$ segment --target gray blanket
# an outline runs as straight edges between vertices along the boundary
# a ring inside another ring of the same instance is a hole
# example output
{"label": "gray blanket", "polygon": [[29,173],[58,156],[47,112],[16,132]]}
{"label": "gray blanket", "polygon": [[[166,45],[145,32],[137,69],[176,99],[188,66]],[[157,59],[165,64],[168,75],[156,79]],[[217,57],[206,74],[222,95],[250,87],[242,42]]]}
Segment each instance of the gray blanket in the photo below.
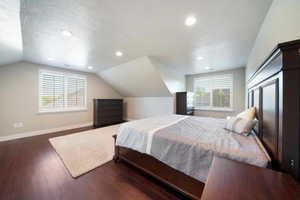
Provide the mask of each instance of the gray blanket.
{"label": "gray blanket", "polygon": [[206,181],[209,169],[214,156],[219,156],[259,166],[265,167],[269,161],[268,156],[256,137],[251,135],[247,137],[232,133],[224,129],[226,120],[222,119],[195,117],[190,117],[174,115],[139,120],[123,124],[118,131],[117,145],[129,148],[152,156],[166,164],[202,182]]}

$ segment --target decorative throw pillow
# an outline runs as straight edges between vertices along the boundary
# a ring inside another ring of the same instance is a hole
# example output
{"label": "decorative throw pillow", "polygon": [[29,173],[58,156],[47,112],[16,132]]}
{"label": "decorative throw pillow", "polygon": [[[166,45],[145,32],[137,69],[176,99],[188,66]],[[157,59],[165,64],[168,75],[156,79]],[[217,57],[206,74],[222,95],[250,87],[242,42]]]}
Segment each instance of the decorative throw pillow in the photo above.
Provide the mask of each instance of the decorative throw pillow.
{"label": "decorative throw pillow", "polygon": [[257,108],[254,107],[250,108],[241,113],[240,113],[235,117],[240,118],[241,118],[249,120],[254,120],[256,116],[256,109]]}
{"label": "decorative throw pillow", "polygon": [[258,120],[250,120],[238,117],[233,117],[229,119],[228,119],[226,124],[225,129],[233,132],[239,134],[246,136],[250,135],[251,132],[257,121]]}

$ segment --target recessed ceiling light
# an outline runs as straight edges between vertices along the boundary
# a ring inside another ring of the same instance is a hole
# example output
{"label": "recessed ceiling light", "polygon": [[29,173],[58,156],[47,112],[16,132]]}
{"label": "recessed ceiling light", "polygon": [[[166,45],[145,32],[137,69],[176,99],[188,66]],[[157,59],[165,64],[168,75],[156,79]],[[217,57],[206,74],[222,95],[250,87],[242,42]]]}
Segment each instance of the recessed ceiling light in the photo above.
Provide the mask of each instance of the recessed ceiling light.
{"label": "recessed ceiling light", "polygon": [[198,60],[202,60],[205,59],[201,56],[198,56],[197,59]]}
{"label": "recessed ceiling light", "polygon": [[72,32],[71,32],[67,30],[62,30],[61,33],[63,36],[70,37],[72,36]]}
{"label": "recessed ceiling light", "polygon": [[87,68],[90,70],[94,69],[93,68],[93,66],[88,66]]}
{"label": "recessed ceiling light", "polygon": [[213,68],[211,67],[205,67],[206,70],[213,70]]}
{"label": "recessed ceiling light", "polygon": [[191,26],[195,25],[197,21],[196,17],[192,16],[190,16],[186,18],[185,23],[186,26]]}
{"label": "recessed ceiling light", "polygon": [[118,51],[114,54],[119,57],[123,56],[123,53],[120,51]]}

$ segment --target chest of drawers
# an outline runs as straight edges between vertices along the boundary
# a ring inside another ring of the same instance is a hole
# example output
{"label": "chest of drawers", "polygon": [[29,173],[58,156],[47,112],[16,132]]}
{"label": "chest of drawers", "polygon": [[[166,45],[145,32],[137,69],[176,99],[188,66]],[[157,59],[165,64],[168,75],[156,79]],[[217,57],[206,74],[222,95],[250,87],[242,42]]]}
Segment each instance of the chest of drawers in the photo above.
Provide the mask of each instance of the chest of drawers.
{"label": "chest of drawers", "polygon": [[94,127],[101,127],[103,126],[115,124],[123,122],[123,100],[121,99],[94,99]]}

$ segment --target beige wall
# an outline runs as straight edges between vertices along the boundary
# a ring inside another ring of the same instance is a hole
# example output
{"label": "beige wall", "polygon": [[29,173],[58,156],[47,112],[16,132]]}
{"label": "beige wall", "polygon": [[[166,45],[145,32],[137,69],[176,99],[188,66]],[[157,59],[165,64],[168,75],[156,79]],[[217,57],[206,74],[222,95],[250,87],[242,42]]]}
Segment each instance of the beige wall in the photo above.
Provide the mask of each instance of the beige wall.
{"label": "beige wall", "polygon": [[126,97],[124,100],[125,114],[126,114],[125,118],[130,120],[135,119],[140,119],[144,118],[157,116],[162,115],[174,114],[174,98],[172,97]]}
{"label": "beige wall", "polygon": [[[93,107],[92,102],[93,98],[121,98],[121,96],[116,92],[100,78],[96,74],[73,72],[85,75],[87,76],[87,80],[88,110],[80,112],[70,112],[46,114],[38,114],[38,69],[60,70],[58,68],[48,67],[25,62],[21,62],[16,64],[3,66],[0,67],[0,91],[1,95],[0,108],[0,136],[5,136],[20,133],[43,130],[73,125],[84,124],[92,122],[92,111]],[[23,128],[14,128],[13,125],[16,122],[23,122],[24,126]]]}
{"label": "beige wall", "polygon": [[255,43],[249,58],[246,70],[246,74],[247,80],[255,71],[262,63],[271,52],[274,47],[279,43],[288,41],[293,40],[300,39],[300,27],[299,23],[300,15],[300,0],[274,0],[266,16],[261,28],[259,32]]}
{"label": "beige wall", "polygon": [[208,73],[204,73],[192,75],[187,75],[186,77],[186,81],[187,91],[193,91],[193,80],[196,78],[205,77],[214,75],[229,74],[233,74],[233,104],[233,111],[227,112],[229,111],[209,111],[197,110],[195,111],[195,115],[200,116],[213,117],[220,118],[224,118],[227,116],[232,116],[237,114],[243,111],[245,108],[245,68],[238,68],[240,69],[229,70],[217,72]]}

